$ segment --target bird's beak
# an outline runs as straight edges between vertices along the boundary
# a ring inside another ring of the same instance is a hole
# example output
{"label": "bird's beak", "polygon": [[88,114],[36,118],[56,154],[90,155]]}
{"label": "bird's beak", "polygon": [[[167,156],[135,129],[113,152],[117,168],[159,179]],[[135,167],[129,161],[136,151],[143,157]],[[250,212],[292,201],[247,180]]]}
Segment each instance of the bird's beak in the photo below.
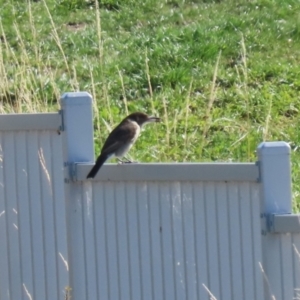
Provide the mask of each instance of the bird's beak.
{"label": "bird's beak", "polygon": [[161,121],[159,117],[156,117],[152,116],[148,118],[148,122],[160,122]]}

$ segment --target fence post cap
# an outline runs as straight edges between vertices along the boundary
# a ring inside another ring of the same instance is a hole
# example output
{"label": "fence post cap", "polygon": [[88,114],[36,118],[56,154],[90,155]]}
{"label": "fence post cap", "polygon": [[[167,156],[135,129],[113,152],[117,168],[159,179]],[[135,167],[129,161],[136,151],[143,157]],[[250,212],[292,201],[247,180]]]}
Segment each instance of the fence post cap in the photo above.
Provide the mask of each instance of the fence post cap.
{"label": "fence post cap", "polygon": [[259,154],[274,155],[290,154],[290,148],[289,144],[283,141],[277,141],[273,142],[264,142],[260,143],[257,149]]}
{"label": "fence post cap", "polygon": [[92,103],[92,96],[87,92],[66,92],[68,93],[64,93],[61,97],[61,101],[65,103],[72,102],[72,104],[78,104],[82,103],[82,99],[84,98],[84,100],[85,104],[88,98],[89,101],[87,102]]}

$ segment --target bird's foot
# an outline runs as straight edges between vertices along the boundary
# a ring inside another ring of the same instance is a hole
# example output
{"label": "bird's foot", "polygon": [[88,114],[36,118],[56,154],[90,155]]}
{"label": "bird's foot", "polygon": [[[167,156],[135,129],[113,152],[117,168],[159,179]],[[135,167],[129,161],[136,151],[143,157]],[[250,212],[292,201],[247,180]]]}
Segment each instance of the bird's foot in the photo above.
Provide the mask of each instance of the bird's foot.
{"label": "bird's foot", "polygon": [[138,163],[137,161],[132,161],[126,158],[125,159],[125,160],[118,159],[118,164],[125,164]]}

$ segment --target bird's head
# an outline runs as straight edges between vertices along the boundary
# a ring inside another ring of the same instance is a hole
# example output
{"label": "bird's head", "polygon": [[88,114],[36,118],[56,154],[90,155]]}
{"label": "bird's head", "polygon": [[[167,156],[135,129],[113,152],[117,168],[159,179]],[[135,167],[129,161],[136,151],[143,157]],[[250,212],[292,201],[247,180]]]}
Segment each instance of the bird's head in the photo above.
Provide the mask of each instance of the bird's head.
{"label": "bird's head", "polygon": [[140,112],[136,112],[131,114],[126,118],[129,119],[132,121],[134,121],[141,127],[145,124],[152,122],[160,122],[160,118],[151,116],[148,116],[147,114]]}

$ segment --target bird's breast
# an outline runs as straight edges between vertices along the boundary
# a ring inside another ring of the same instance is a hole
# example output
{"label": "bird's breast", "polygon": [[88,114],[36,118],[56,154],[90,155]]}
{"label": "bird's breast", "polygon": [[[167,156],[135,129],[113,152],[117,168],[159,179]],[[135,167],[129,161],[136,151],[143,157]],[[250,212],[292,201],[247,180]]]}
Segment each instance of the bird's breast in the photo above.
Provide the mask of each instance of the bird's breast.
{"label": "bird's breast", "polygon": [[131,121],[133,126],[135,127],[135,134],[132,139],[132,144],[136,141],[140,133],[140,127],[136,122],[132,121]]}
{"label": "bird's breast", "polygon": [[115,152],[115,156],[119,157],[123,157],[130,149],[133,145],[137,139],[140,133],[140,127],[136,122],[132,121],[130,121],[134,129],[135,127],[135,133],[130,140],[121,147]]}

